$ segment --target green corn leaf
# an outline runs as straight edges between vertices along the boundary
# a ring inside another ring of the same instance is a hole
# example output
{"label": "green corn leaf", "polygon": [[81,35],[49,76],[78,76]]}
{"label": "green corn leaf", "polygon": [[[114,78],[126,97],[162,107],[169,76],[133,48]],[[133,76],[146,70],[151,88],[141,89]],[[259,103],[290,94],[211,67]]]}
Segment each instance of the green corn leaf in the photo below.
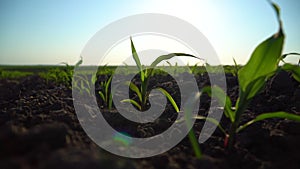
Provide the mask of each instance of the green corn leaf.
{"label": "green corn leaf", "polygon": [[145,79],[148,78],[147,76],[149,69],[145,69],[144,71]]}
{"label": "green corn leaf", "polygon": [[249,100],[250,99],[252,98],[263,89],[266,83],[266,81],[268,78],[270,76],[276,73],[274,72],[276,71],[272,72],[268,75],[263,75],[265,76],[258,77],[249,83],[246,88],[245,91],[242,91],[242,94],[245,94],[245,99]]}
{"label": "green corn leaf", "polygon": [[64,64],[68,69],[69,66],[67,62],[61,62],[58,64]]}
{"label": "green corn leaf", "polygon": [[[163,55],[162,55],[155,59],[150,66],[150,68],[155,68],[158,64],[164,60],[167,60],[172,58],[176,56],[182,56],[191,57],[199,59],[203,60],[202,59],[193,55],[184,53],[169,53],[171,54]],[[147,73],[146,77],[147,76],[148,77],[152,75],[154,69],[150,69]]]}
{"label": "green corn leaf", "polygon": [[106,101],[105,97],[102,91],[99,91],[99,94],[101,98],[104,102]]}
{"label": "green corn leaf", "polygon": [[[192,118],[195,118],[197,120],[206,120],[216,125],[224,135],[228,135],[227,134],[225,130],[216,119],[208,117],[197,115],[198,116]],[[177,120],[174,122],[179,123],[184,121],[184,119],[179,119],[181,120]]]}
{"label": "green corn leaf", "polygon": [[109,110],[111,110],[113,102],[113,97],[115,93],[116,89],[118,86],[119,85],[115,86],[111,89],[111,92],[109,96],[108,107]]}
{"label": "green corn leaf", "polygon": [[82,56],[81,58],[75,65],[75,67],[77,67],[82,64],[83,61]]}
{"label": "green corn leaf", "polygon": [[108,104],[108,109],[111,110],[113,101],[113,96],[114,95],[110,94]]}
{"label": "green corn leaf", "polygon": [[197,63],[193,65],[191,69],[191,73],[194,74],[196,73],[196,70],[198,66],[198,63]]}
{"label": "green corn leaf", "polygon": [[92,85],[96,85],[95,84],[97,80],[97,78],[96,74],[93,74],[91,78]]}
{"label": "green corn leaf", "polygon": [[143,82],[145,77],[143,76],[145,76],[143,71],[143,67],[137,54],[136,50],[134,46],[134,44],[132,40],[132,37],[130,37],[131,45],[132,54],[135,62],[140,72],[142,82]]}
{"label": "green corn leaf", "polygon": [[142,109],[141,105],[134,100],[130,99],[125,99],[120,102],[128,102],[134,105],[140,110],[142,110]]}
{"label": "green corn leaf", "polygon": [[221,88],[217,86],[211,86],[213,87],[208,86],[203,88],[202,89],[202,93],[207,93],[211,98],[212,87],[215,92],[217,98],[220,105],[224,105],[224,113],[226,117],[230,119],[231,122],[234,122],[235,116],[235,112],[231,110],[232,104],[231,100]]}
{"label": "green corn leaf", "polygon": [[108,91],[112,78],[112,76],[110,76],[110,77],[105,84],[105,90],[106,102],[107,104],[109,97],[108,99],[109,96],[108,95],[109,91]]}
{"label": "green corn leaf", "polygon": [[95,85],[94,84],[90,84],[90,81],[89,81],[87,76],[86,75],[83,79],[84,83],[86,84],[88,89],[90,90],[91,89],[91,85]]}
{"label": "green corn leaf", "polygon": [[88,88],[84,88],[84,89],[86,92],[87,93],[90,95],[91,93],[89,89]]}
{"label": "green corn leaf", "polygon": [[[279,32],[266,40],[257,47],[252,54],[250,59],[245,66],[240,69],[238,73],[239,82],[240,86],[240,90],[246,95],[246,99],[250,99],[256,95],[264,85],[266,78],[274,74],[278,67],[278,64],[280,60],[284,41],[284,35],[281,30]],[[257,83],[253,83],[254,80]],[[256,88],[252,88],[253,85]]]}
{"label": "green corn leaf", "polygon": [[171,67],[173,65],[168,61],[165,62]]}
{"label": "green corn leaf", "polygon": [[153,61],[150,67],[153,68],[158,65],[158,64],[164,60],[167,60],[172,58],[176,56],[184,56],[191,57],[199,59],[201,59],[193,55],[184,53],[169,53],[171,54],[163,55],[159,56],[158,58]]}
{"label": "green corn leaf", "polygon": [[178,114],[179,110],[179,109],[176,103],[172,97],[165,89],[161,88],[156,88],[163,93],[167,98],[169,100],[173,107],[176,111]]}
{"label": "green corn leaf", "polygon": [[[280,16],[280,12],[279,8],[276,4],[272,3],[271,4],[276,12],[279,25],[279,31],[256,47],[256,48],[252,54],[250,59],[245,66],[240,69],[238,73],[239,82],[240,86],[241,93],[245,95],[244,97],[248,100],[255,96],[263,87],[266,79],[274,74],[278,67],[278,64],[280,60],[285,37],[283,32],[282,27]],[[253,83],[254,80],[257,83]],[[254,86],[254,88],[251,87]]]}
{"label": "green corn leaf", "polygon": [[298,80],[296,81],[300,82],[300,68],[299,66],[300,62],[300,58],[298,64],[299,65],[294,65],[289,63],[285,63],[283,59],[284,59],[288,56],[293,55],[298,55],[299,57],[300,53],[291,52],[293,53],[289,53],[282,55],[282,60],[285,64],[282,67],[282,69],[286,71],[291,72],[295,80]]}
{"label": "green corn leaf", "polygon": [[300,53],[291,52],[293,53],[289,53],[282,55],[282,59],[283,59],[290,55],[300,55]]}
{"label": "green corn leaf", "polygon": [[237,62],[236,61],[234,57],[233,60],[235,68],[239,67],[238,66]]}
{"label": "green corn leaf", "polygon": [[285,112],[275,112],[271,113],[264,113],[259,115],[254,119],[248,122],[243,125],[240,126],[237,130],[237,132],[239,132],[247,127],[252,124],[259,121],[272,118],[280,118],[292,120],[298,122],[300,122],[300,116],[298,115],[293,114]]}
{"label": "green corn leaf", "polygon": [[141,103],[142,101],[142,94],[139,88],[133,83],[128,81],[129,82],[125,82],[127,86],[128,84],[129,88],[137,94],[140,101]]}
{"label": "green corn leaf", "polygon": [[194,105],[195,107],[196,102],[200,96],[200,93],[198,92],[193,96],[195,97],[190,98],[187,102],[186,109],[185,107],[183,114],[184,112],[184,121],[187,127],[192,129],[190,131],[188,134],[189,139],[191,143],[193,149],[197,158],[200,159],[202,156],[201,150],[197,139],[196,138],[194,131],[192,127],[193,127],[193,123],[191,123],[191,118],[193,118],[192,115]]}
{"label": "green corn leaf", "polygon": [[276,13],[277,19],[281,29],[282,26],[282,22],[280,16],[280,7],[276,4],[270,1],[269,1]]}
{"label": "green corn leaf", "polygon": [[232,71],[232,72],[234,76],[238,76],[239,67],[235,59],[233,57],[234,67]]}
{"label": "green corn leaf", "polygon": [[300,82],[300,68],[299,66],[288,63],[285,63],[282,67],[283,70],[291,72],[293,77],[295,77],[293,78],[299,82]]}
{"label": "green corn leaf", "polygon": [[194,152],[196,156],[196,158],[201,159],[202,155],[202,153],[198,142],[196,138],[195,132],[194,132],[193,128],[189,131],[188,136],[190,141],[193,148]]}
{"label": "green corn leaf", "polygon": [[203,116],[200,116],[198,114],[195,118],[195,119],[202,120],[206,120],[216,125],[221,131],[225,136],[227,134],[223,127],[222,127],[218,121],[212,118],[207,117]]}
{"label": "green corn leaf", "polygon": [[82,81],[84,80],[80,81],[80,86],[82,89],[86,88],[84,85],[84,81]]}

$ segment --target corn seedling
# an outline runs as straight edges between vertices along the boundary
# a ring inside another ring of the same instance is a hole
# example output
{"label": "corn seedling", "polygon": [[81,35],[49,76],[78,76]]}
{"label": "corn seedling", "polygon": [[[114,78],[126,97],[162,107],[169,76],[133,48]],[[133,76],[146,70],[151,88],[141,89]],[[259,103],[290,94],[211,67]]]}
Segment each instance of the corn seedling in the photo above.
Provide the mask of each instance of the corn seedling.
{"label": "corn seedling", "polygon": [[110,110],[111,110],[113,101],[113,95],[116,87],[112,88],[114,89],[109,90],[109,89],[111,85],[111,81],[113,76],[110,76],[106,81],[102,82],[100,82],[100,85],[101,91],[98,92],[101,98],[108,108]]}
{"label": "corn seedling", "polygon": [[31,72],[25,72],[15,71],[1,70],[0,68],[0,79],[15,79],[28,76],[34,74]]}
{"label": "corn seedling", "polygon": [[[190,67],[190,73],[196,75],[196,74],[200,74],[201,72],[201,67],[198,65],[204,62],[199,62]],[[204,61],[203,58],[202,60]]]}
{"label": "corn seedling", "polygon": [[300,58],[298,64],[296,65],[288,63],[287,63],[283,60],[288,56],[292,55],[296,55],[300,56],[300,54],[298,53],[290,53],[282,55],[281,60],[284,63],[282,67],[281,68],[281,69],[292,73],[293,78],[299,82],[300,82],[300,66],[299,68]]}
{"label": "corn seedling", "polygon": [[259,121],[271,118],[281,118],[288,119],[300,122],[300,116],[281,111],[277,112],[264,113],[259,115],[252,120],[244,124],[240,125],[240,118],[246,109],[252,99],[263,89],[265,85],[267,80],[271,77],[280,69],[292,72],[293,76],[296,80],[300,81],[300,71],[299,66],[294,65],[286,63],[280,68],[279,64],[280,60],[282,60],[288,55],[282,55],[282,50],[285,36],[283,31],[282,24],[280,17],[280,12],[279,8],[275,3],[270,3],[275,10],[279,24],[279,31],[272,36],[261,43],[256,48],[252,54],[250,59],[245,66],[238,70],[239,90],[239,97],[233,109],[232,108],[232,103],[229,97],[225,93],[222,89],[216,86],[208,87],[204,87],[201,91],[210,95],[213,87],[217,93],[218,97],[218,101],[224,105],[224,115],[231,121],[231,126],[228,133],[216,122],[212,119],[208,119],[204,117],[197,117],[200,119],[205,119],[209,120],[219,126],[219,127],[225,135],[224,147],[225,145],[226,147],[228,142],[228,148],[231,150],[235,141],[236,134],[252,124]]}
{"label": "corn seedling", "polygon": [[234,66],[232,70],[232,72],[233,76],[237,77],[238,75],[239,67],[235,59],[233,57]]}
{"label": "corn seedling", "polygon": [[[91,75],[93,76],[88,76],[88,73],[82,72],[80,73],[82,74],[77,74],[75,75],[77,80],[73,79],[72,86],[75,89],[79,90],[82,95],[84,90],[88,95],[92,95],[91,91],[92,92],[95,92],[91,90],[93,85],[95,85],[96,81],[96,74]],[[75,64],[75,68],[79,67],[80,63],[81,65],[83,61],[82,58]]]}
{"label": "corn seedling", "polygon": [[[94,91],[91,90],[93,85],[95,85],[97,80],[97,75],[95,74],[91,76],[88,76],[88,72],[86,75],[83,71],[82,74],[76,74],[77,80],[78,81],[73,81],[73,88],[78,90],[81,94],[86,93],[89,95],[92,95]],[[107,106],[109,110],[112,108],[112,96],[114,92],[114,89],[112,89],[110,93],[110,90],[109,90],[112,78],[112,76],[111,76],[105,81],[100,82],[100,90],[98,93],[100,97],[105,104],[105,106]],[[107,64],[106,64],[96,73],[99,74],[112,74],[112,72],[111,68],[108,68]],[[77,64],[76,62],[75,68],[82,64],[82,57],[81,59]]]}
{"label": "corn seedling", "polygon": [[179,69],[178,64],[179,63],[175,62],[174,66],[168,61],[165,62],[168,64],[169,68],[172,68],[174,76],[175,75],[177,75]]}
{"label": "corn seedling", "polygon": [[[62,67],[57,67],[49,70],[48,72],[44,73],[40,73],[39,75],[43,78],[45,78],[47,83],[51,80],[55,82],[56,83],[61,83],[65,85],[70,88],[71,88],[72,83],[73,71],[73,66],[71,66],[68,64],[64,62],[60,63],[65,65],[65,67],[61,68]],[[79,66],[82,62],[82,57],[75,65],[75,67]]]}
{"label": "corn seedling", "polygon": [[165,62],[169,65],[168,66],[172,67],[172,64],[168,61]]}
{"label": "corn seedling", "polygon": [[[132,82],[128,82],[127,84],[131,90],[137,94],[139,101],[139,102],[136,101],[132,99],[126,99],[121,101],[124,102],[129,102],[137,107],[139,110],[144,111],[146,108],[147,101],[149,97],[149,95],[148,86],[150,77],[153,76],[154,72],[154,67],[158,65],[162,61],[170,59],[176,56],[184,56],[196,58],[200,59],[197,57],[189,54],[181,53],[171,53],[166,55],[162,55],[157,58],[151,63],[150,68],[146,69],[144,67],[141,63],[140,60],[133,43],[132,38],[130,38],[131,42],[131,45],[132,55],[138,69],[141,80],[141,84],[140,88]],[[177,112],[179,112],[179,109],[176,103],[170,94],[164,89],[159,87],[160,88],[156,88],[165,95],[172,105],[176,111]]]}
{"label": "corn seedling", "polygon": [[83,74],[77,74],[76,76],[78,80],[77,81],[73,81],[73,86],[71,86],[75,89],[79,90],[82,95],[84,90],[88,95],[91,95],[93,91],[91,89],[92,85],[94,85],[96,81],[96,76],[93,76],[89,78],[87,75]]}
{"label": "corn seedling", "polygon": [[[121,101],[124,102],[129,102],[135,106],[140,110],[142,111],[146,109],[146,104],[150,94],[148,90],[148,86],[150,77],[153,76],[154,72],[154,67],[158,65],[162,61],[170,59],[176,56],[184,56],[191,57],[199,59],[201,59],[197,57],[189,54],[181,53],[171,53],[166,55],[162,55],[158,57],[155,61],[151,63],[150,68],[146,69],[144,67],[141,63],[133,43],[132,38],[130,38],[131,42],[132,55],[137,67],[138,68],[141,80],[141,84],[140,89],[138,86],[131,82],[127,82],[127,84],[131,90],[137,94],[139,102],[136,101],[132,99],[126,99]],[[188,136],[191,143],[194,151],[197,158],[201,158],[201,153],[200,148],[194,133],[193,129],[189,132]],[[175,101],[171,95],[164,89],[160,87],[156,88],[167,98],[172,105],[176,112],[179,112],[179,109]],[[174,67],[177,68],[177,62]],[[170,65],[171,66],[170,62],[166,62]]]}

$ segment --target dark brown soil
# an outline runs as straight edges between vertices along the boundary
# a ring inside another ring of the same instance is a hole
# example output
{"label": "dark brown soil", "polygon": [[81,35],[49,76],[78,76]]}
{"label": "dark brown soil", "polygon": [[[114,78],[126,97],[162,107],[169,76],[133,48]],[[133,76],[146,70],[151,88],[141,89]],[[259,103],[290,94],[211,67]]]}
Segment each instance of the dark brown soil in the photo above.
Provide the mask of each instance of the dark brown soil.
{"label": "dark brown soil", "polygon": [[[0,169],[7,169],[14,168],[27,169],[31,168],[48,169],[59,168],[64,169],[70,168],[75,169],[97,169],[102,168],[115,169],[119,168],[126,169],[158,169],[162,168],[171,169],[236,169],[279,169],[283,168],[300,169],[300,124],[289,120],[277,119],[266,120],[253,125],[238,134],[236,143],[233,150],[229,152],[223,147],[224,135],[217,129],[211,138],[200,146],[204,155],[202,159],[197,159],[187,137],[176,146],[164,154],[149,158],[141,159],[130,159],[117,156],[104,151],[91,141],[80,126],[74,110],[71,89],[61,84],[56,84],[52,82],[47,82],[38,76],[31,76],[16,80],[0,79]],[[273,78],[269,80],[265,90],[252,101],[242,118],[242,123],[247,121],[264,112],[285,111],[300,115],[300,84],[293,79],[288,73],[281,72]],[[165,113],[161,118],[167,119],[165,128],[151,124],[144,125],[134,124],[128,124],[131,134],[137,137],[142,137],[154,135],[167,128],[176,118],[173,108],[167,105]],[[152,88],[158,85],[170,89],[170,93],[177,99],[176,83],[172,83],[172,78],[166,77],[155,77],[151,82]],[[228,94],[235,103],[238,95],[238,86],[236,77],[228,74],[227,79]],[[205,114],[209,105],[209,96],[203,95],[198,113]],[[106,110],[107,119],[118,119],[118,122],[110,122],[115,128],[126,125],[127,121],[118,116],[111,117]],[[199,88],[209,83],[208,77],[204,75],[196,75]],[[203,122],[197,120],[194,129],[198,138]],[[221,122],[226,128],[230,125],[224,116]]]}

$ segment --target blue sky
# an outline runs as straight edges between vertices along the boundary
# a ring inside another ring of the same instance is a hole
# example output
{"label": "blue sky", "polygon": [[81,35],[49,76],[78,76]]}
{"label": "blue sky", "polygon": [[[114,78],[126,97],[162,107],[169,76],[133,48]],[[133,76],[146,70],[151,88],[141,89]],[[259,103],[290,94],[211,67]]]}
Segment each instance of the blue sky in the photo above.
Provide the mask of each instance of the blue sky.
{"label": "blue sky", "polygon": [[[129,0],[119,1],[113,0],[109,1],[59,0],[30,0],[26,1],[20,0],[2,0],[0,3],[0,64],[57,64],[61,62],[66,62],[73,64],[78,60],[82,49],[89,39],[99,30],[108,24],[121,18],[135,14],[148,13],[159,13],[172,15],[187,21],[197,27],[208,39],[215,49],[220,59],[223,64],[233,64],[232,60],[233,56],[239,64],[245,64],[254,48],[262,41],[277,31],[278,27],[274,11],[265,0],[165,0]],[[284,52],[300,52],[300,11],[300,0],[273,0],[281,7],[282,17],[286,38]],[[298,58],[294,57],[288,60],[291,62],[297,62]]]}

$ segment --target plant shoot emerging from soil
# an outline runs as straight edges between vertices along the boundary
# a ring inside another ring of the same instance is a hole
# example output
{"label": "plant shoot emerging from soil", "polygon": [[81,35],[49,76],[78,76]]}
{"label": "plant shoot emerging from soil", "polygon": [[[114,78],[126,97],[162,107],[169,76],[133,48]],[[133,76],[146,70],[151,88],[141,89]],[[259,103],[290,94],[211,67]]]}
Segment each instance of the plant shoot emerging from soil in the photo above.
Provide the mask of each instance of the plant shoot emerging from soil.
{"label": "plant shoot emerging from soil", "polygon": [[[230,120],[231,126],[227,134],[223,128],[219,126],[225,135],[224,145],[227,146],[228,143],[228,149],[232,149],[235,141],[236,134],[242,130],[255,122],[271,118],[283,118],[292,120],[300,122],[300,116],[281,111],[279,112],[264,113],[259,115],[252,120],[240,126],[240,120],[241,116],[245,111],[252,99],[263,89],[265,85],[267,80],[275,74],[281,69],[292,72],[294,78],[300,82],[300,71],[299,66],[293,65],[286,62],[281,68],[278,63],[285,58],[288,54],[282,55],[282,50],[284,42],[285,37],[280,16],[280,9],[276,4],[272,3],[271,4],[276,13],[279,25],[279,29],[278,32],[257,46],[252,54],[250,59],[245,66],[238,70],[237,74],[239,83],[239,96],[235,106],[232,109],[232,103],[229,97],[221,89],[216,86],[203,88],[202,92],[206,93],[211,94],[211,88],[215,88],[216,91],[218,91],[219,99],[219,103],[225,103],[224,112],[225,116]],[[226,100],[222,99],[226,95]],[[297,53],[290,53],[295,55]],[[213,122],[218,125],[220,124]]]}

